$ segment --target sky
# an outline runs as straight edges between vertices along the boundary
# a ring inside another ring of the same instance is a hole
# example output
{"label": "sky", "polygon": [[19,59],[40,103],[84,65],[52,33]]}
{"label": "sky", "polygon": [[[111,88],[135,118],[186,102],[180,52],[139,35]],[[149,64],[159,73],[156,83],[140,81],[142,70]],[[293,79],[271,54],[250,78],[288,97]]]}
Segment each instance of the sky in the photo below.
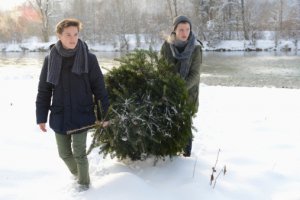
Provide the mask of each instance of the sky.
{"label": "sky", "polygon": [[9,10],[16,6],[21,4],[27,1],[25,0],[0,0],[0,10],[5,11],[5,10]]}
{"label": "sky", "polygon": [[[151,199],[180,200],[184,199],[197,200],[300,200],[300,174],[299,170],[300,162],[300,129],[299,125],[300,113],[300,89],[270,88],[265,87],[261,88],[208,86],[201,83],[200,90],[200,108],[194,120],[194,124],[198,131],[194,133],[194,138],[192,154],[190,158],[179,156],[172,159],[160,160],[154,166],[154,159],[150,158],[144,161],[132,162],[128,160],[120,161],[109,157],[105,158],[98,154],[98,149],[94,149],[88,157],[90,165],[91,185],[90,190],[83,192],[78,192],[74,189],[75,181],[58,155],[55,140],[54,133],[50,130],[46,133],[42,133],[35,123],[35,101],[40,67],[33,63],[25,67],[21,67],[17,65],[0,67],[0,111],[1,130],[0,135],[0,200],[30,200],[35,199],[54,200],[96,200],[100,199],[117,200],[146,200]],[[212,168],[216,162],[219,149],[221,149],[216,166],[217,174],[226,164],[227,172],[225,176],[220,174],[214,189],[209,183]],[[89,133],[88,145],[92,139]]]}

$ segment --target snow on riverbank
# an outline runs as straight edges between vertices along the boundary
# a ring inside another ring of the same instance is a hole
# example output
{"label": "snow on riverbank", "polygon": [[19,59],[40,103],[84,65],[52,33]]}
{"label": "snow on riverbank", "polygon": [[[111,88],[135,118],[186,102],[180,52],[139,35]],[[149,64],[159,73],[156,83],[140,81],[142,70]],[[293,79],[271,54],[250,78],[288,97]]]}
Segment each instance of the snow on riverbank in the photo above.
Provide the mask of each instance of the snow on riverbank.
{"label": "snow on riverbank", "polygon": [[[292,40],[279,40],[277,47],[273,40],[258,40],[254,43],[249,41],[233,40],[226,40],[214,44],[204,41],[203,43],[204,47],[203,50],[210,51],[300,51],[300,43]],[[46,43],[40,42],[36,39],[31,39],[19,44],[17,43],[0,43],[0,51],[5,52],[18,52],[27,51],[31,52],[48,51],[50,45],[56,42],[55,37],[52,37],[50,42]],[[105,52],[109,52],[120,51],[119,44],[95,44],[91,42],[87,41],[89,48],[93,51]],[[150,45],[146,40],[142,38],[141,42],[139,47],[137,47],[135,39],[132,35],[128,38],[129,42],[129,50],[132,50],[136,48],[147,49],[152,48],[155,50],[159,50],[161,46],[162,42],[154,45]]]}

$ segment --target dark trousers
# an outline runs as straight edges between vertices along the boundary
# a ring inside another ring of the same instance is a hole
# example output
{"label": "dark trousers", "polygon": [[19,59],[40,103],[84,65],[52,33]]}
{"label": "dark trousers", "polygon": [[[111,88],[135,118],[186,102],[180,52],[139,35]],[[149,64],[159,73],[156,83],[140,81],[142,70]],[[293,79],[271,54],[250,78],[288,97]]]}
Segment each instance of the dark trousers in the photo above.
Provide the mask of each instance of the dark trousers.
{"label": "dark trousers", "polygon": [[191,155],[192,145],[192,139],[193,141],[192,136],[190,139],[189,137],[188,143],[185,148],[184,150],[184,154],[182,154],[186,157],[189,157]]}

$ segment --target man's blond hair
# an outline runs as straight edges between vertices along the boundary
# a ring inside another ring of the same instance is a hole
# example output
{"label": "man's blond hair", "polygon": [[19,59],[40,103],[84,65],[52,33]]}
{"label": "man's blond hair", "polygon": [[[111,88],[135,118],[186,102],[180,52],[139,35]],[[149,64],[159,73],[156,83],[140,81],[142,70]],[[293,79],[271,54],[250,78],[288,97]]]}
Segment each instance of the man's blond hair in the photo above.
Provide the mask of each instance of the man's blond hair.
{"label": "man's blond hair", "polygon": [[78,32],[79,31],[82,29],[82,25],[81,21],[80,21],[77,19],[71,18],[67,18],[69,19],[65,19],[61,21],[56,25],[56,30],[54,31],[58,34],[63,34],[61,33],[65,30],[63,29],[66,28],[73,26],[78,28]]}

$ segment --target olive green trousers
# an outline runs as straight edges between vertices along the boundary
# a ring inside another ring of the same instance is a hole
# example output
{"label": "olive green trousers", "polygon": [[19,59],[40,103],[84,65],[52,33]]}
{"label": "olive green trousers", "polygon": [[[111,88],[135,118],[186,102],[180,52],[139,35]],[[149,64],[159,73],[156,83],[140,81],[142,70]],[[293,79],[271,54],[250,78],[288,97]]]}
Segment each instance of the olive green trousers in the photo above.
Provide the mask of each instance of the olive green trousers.
{"label": "olive green trousers", "polygon": [[86,151],[86,145],[87,131],[81,133],[69,135],[61,134],[57,133],[55,134],[57,143],[58,151],[60,157],[65,163],[72,174],[78,178],[78,183],[82,185],[89,185],[90,183],[89,172],[89,166]]}

